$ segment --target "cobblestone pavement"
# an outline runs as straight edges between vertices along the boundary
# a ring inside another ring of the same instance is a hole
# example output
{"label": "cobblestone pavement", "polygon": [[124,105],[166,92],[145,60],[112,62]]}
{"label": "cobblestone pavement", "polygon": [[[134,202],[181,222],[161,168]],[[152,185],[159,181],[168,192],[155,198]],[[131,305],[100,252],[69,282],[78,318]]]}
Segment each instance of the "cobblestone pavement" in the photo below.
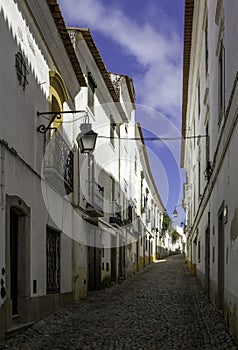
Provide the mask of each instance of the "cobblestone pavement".
{"label": "cobblestone pavement", "polygon": [[37,323],[32,328],[0,344],[0,350],[41,350],[45,349],[58,350],[65,349],[70,350],[103,349],[107,350],[114,349],[145,350],[202,349],[237,349],[225,327],[220,315],[207,300],[195,278],[189,272],[182,256],[172,256],[164,261],[151,265],[122,283],[101,291],[91,292],[87,298],[58,311],[49,317]]}

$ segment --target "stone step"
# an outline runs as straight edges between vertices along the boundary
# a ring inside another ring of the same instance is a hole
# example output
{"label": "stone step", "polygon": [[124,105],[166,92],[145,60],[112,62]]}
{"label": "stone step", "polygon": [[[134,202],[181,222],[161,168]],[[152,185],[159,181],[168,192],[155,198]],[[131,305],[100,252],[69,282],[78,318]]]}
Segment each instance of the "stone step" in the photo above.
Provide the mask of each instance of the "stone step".
{"label": "stone step", "polygon": [[31,327],[34,325],[34,322],[29,322],[27,323],[18,323],[14,324],[11,328],[6,331],[6,338],[8,338],[12,337],[21,332],[22,332]]}

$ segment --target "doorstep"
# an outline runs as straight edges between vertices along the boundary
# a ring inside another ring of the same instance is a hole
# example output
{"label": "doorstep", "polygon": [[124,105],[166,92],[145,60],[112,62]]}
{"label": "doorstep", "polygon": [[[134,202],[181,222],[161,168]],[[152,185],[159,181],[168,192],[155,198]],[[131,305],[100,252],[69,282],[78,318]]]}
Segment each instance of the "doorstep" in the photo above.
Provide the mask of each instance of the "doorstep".
{"label": "doorstep", "polygon": [[8,338],[12,337],[21,332],[22,332],[31,327],[34,325],[34,322],[29,322],[27,323],[17,323],[13,325],[14,326],[7,330],[6,331],[6,338]]}

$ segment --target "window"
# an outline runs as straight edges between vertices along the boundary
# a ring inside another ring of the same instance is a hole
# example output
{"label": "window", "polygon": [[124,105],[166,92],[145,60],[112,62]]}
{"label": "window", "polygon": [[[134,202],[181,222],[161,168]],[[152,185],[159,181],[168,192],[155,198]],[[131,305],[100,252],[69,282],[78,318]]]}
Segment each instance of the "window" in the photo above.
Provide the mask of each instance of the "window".
{"label": "window", "polygon": [[222,43],[221,46],[218,59],[218,102],[219,124],[221,121],[221,119],[223,115],[224,101],[224,56],[223,51],[224,51]]}
{"label": "window", "polygon": [[116,125],[114,121],[112,115],[110,118],[110,141],[113,147],[115,146],[115,133]]}
{"label": "window", "polygon": [[88,106],[94,115],[95,99],[95,93],[96,85],[91,74],[92,73],[88,73]]}
{"label": "window", "polygon": [[137,154],[135,154],[135,162],[134,166],[135,174],[137,174]]}
{"label": "window", "polygon": [[23,90],[25,90],[25,88],[28,83],[27,76],[29,73],[28,66],[27,68],[27,63],[26,59],[24,55],[21,51],[18,51],[16,55],[15,53],[15,65],[17,76],[18,81],[20,86],[22,86]]}
{"label": "window", "polygon": [[60,233],[57,231],[51,228],[47,227],[46,238],[47,270],[47,294],[58,293],[60,292]]}
{"label": "window", "polygon": [[109,271],[109,263],[107,261],[106,266],[106,271]]}
{"label": "window", "polygon": [[88,173],[87,177],[88,185],[88,193],[86,192],[88,196],[86,199],[88,203],[92,206],[94,205],[95,184],[95,180],[94,176],[95,170],[95,161],[94,156],[93,154],[89,154],[88,157]]}
{"label": "window", "polygon": [[[192,118],[194,118],[193,121],[193,135],[196,135],[196,128],[195,117]],[[193,139],[194,148],[195,150],[196,138]]]}
{"label": "window", "polygon": [[197,94],[198,108],[198,120],[200,117],[201,108],[200,97],[200,81],[199,79],[197,90]]}
{"label": "window", "polygon": [[198,262],[200,262],[201,258],[201,243],[199,239],[198,246]]}
{"label": "window", "polygon": [[201,169],[200,158],[198,161],[198,197],[200,197],[201,193]]}
{"label": "window", "polygon": [[148,220],[150,220],[151,216],[151,209],[149,207],[147,212],[148,216]]}
{"label": "window", "polygon": [[209,125],[207,122],[206,129],[206,165],[208,165],[210,161],[210,144],[209,129]]}
{"label": "window", "polygon": [[205,31],[205,66],[206,76],[208,72],[208,54],[209,56],[208,49],[208,18],[206,18]]}
{"label": "window", "polygon": [[[196,210],[196,190],[194,185],[193,198],[193,212],[195,218]],[[194,183],[196,183],[195,180],[195,175],[194,178]]]}
{"label": "window", "polygon": [[131,223],[133,219],[133,209],[132,205],[129,205],[128,208],[128,219]]}
{"label": "window", "polygon": [[143,205],[145,209],[147,206],[147,198],[144,194],[143,197]]}
{"label": "window", "polygon": [[114,202],[115,200],[115,181],[111,176],[111,201]]}

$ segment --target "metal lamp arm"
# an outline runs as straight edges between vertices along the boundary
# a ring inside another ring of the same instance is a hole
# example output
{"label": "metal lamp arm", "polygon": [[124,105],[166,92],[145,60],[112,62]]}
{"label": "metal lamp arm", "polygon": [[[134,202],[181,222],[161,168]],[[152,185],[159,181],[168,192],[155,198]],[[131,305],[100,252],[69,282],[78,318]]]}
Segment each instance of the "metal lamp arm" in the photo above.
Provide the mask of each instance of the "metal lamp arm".
{"label": "metal lamp arm", "polygon": [[85,118],[85,121],[90,119],[89,118],[88,113],[84,110],[76,110],[74,111],[66,111],[48,112],[37,112],[37,116],[52,115],[53,115],[53,117],[50,121],[48,125],[46,126],[43,124],[42,124],[37,127],[37,131],[43,134],[44,134],[49,130],[53,130],[57,129],[55,127],[51,127],[52,123],[57,119],[60,119],[62,114],[70,114],[81,113],[85,113],[85,115],[79,118]]}

